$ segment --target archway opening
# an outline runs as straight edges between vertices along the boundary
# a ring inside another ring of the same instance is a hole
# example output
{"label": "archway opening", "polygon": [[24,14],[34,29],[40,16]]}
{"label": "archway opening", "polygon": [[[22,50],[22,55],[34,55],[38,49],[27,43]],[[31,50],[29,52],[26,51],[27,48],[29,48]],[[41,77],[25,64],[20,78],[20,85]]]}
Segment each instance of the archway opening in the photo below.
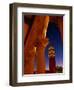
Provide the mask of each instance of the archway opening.
{"label": "archway opening", "polygon": [[[45,51],[46,65],[46,71],[48,72],[50,68],[49,69],[50,65],[49,67],[50,60],[48,56],[48,49],[51,45],[52,46],[55,48],[55,53],[56,51],[55,55],[56,67],[56,68],[60,67],[61,69],[63,66],[63,41],[61,37],[60,29],[57,24],[53,22],[49,22],[48,29],[47,30],[46,37],[48,38],[49,42],[49,43],[46,48]],[[60,72],[62,72],[61,70]],[[57,72],[58,72],[58,71],[57,70]]]}

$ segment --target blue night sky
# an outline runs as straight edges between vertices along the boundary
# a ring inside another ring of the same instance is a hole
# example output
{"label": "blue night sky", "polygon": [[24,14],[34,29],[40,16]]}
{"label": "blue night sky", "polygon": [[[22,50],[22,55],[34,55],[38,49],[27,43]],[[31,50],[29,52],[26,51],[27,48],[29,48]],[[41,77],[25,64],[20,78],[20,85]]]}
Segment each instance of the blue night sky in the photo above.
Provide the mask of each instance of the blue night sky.
{"label": "blue night sky", "polygon": [[61,66],[63,66],[63,44],[59,30],[59,29],[55,23],[51,23],[51,21],[48,26],[47,35],[46,35],[49,40],[49,43],[46,48],[45,51],[46,65],[46,69],[49,69],[49,62],[48,53],[48,49],[51,45],[52,46],[55,48],[56,56],[55,54],[56,65]]}

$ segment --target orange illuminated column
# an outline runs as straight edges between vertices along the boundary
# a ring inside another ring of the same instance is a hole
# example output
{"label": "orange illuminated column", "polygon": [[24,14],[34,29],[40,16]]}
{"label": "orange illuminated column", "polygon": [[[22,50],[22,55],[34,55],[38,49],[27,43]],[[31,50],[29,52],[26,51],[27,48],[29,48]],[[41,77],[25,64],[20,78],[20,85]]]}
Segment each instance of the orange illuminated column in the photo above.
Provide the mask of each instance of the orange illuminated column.
{"label": "orange illuminated column", "polygon": [[[37,73],[44,73],[45,71],[45,59],[44,55],[45,49],[46,46],[48,41],[47,42],[46,36],[46,32],[49,19],[49,16],[36,16],[33,23],[32,28],[31,28],[28,36],[24,47],[25,48],[24,51],[24,57],[25,55],[24,63],[25,61],[24,66],[25,70],[24,68],[24,73],[29,74],[33,74],[34,72],[34,67],[35,53],[37,56]],[[36,46],[36,50],[35,48]]]}
{"label": "orange illuminated column", "polygon": [[49,41],[45,38],[46,39],[40,39],[37,46],[36,58],[37,60],[37,73],[45,73],[46,69],[45,71],[46,66],[45,59],[45,47],[47,46],[48,42]]}
{"label": "orange illuminated column", "polygon": [[29,25],[25,23],[24,24],[24,35],[25,33],[24,38],[24,40],[27,34],[29,29]]}
{"label": "orange illuminated column", "polygon": [[[31,32],[30,32],[29,27],[29,25],[25,24],[24,25],[25,29],[24,32],[25,30],[24,40],[26,40],[26,42],[24,46],[24,74],[33,74],[34,72],[34,62],[36,50],[35,51],[34,43],[36,35],[36,33],[31,30]],[[29,34],[27,38],[26,38],[28,32],[29,32],[31,33]]]}
{"label": "orange illuminated column", "polygon": [[56,67],[55,54],[55,49],[52,47],[51,46],[48,50],[49,63],[49,69],[50,73],[56,73]]}
{"label": "orange illuminated column", "polygon": [[62,40],[63,40],[63,17],[59,17],[58,20],[58,27],[59,27]]}
{"label": "orange illuminated column", "polygon": [[[45,16],[43,20],[43,23],[41,23],[41,27],[43,27],[39,30],[38,31],[37,44],[36,54],[37,64],[37,73],[45,73],[46,69],[45,71],[46,67],[45,58],[45,47],[46,47],[48,43],[48,39],[46,38],[46,34],[49,21],[49,16]],[[41,18],[43,18],[42,16]]]}
{"label": "orange illuminated column", "polygon": [[25,66],[24,64],[25,69],[24,67],[24,73],[27,74],[33,74],[34,72],[34,62],[35,54],[36,52],[35,47],[30,48],[25,50],[24,49],[25,53],[24,52],[25,58],[24,62]]}

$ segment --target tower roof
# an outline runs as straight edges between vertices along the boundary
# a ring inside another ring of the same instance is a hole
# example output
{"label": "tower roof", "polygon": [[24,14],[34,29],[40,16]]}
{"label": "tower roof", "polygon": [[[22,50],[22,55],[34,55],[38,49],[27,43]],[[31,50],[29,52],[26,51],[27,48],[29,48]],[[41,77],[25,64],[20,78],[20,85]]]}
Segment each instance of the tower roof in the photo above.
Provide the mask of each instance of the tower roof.
{"label": "tower roof", "polygon": [[52,46],[48,48],[48,56],[50,57],[54,57],[55,55],[55,50],[53,46]]}
{"label": "tower roof", "polygon": [[53,46],[50,46],[48,49],[48,51],[53,50],[55,50]]}

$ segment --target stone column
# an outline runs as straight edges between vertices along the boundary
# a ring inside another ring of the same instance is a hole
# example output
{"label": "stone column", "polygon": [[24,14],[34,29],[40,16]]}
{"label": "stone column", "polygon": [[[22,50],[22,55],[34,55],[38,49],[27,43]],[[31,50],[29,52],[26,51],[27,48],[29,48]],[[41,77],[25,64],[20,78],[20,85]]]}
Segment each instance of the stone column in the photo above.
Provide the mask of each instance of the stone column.
{"label": "stone column", "polygon": [[[48,23],[49,23],[49,16],[46,16],[44,17],[43,23],[41,23],[42,27],[40,30],[38,29],[38,32],[37,32],[38,35],[37,35],[38,36],[36,41],[37,41],[36,58],[37,59],[37,73],[39,74],[39,73],[45,73],[46,72],[46,62],[45,62],[45,48],[47,46],[48,43],[48,39],[46,38],[46,32],[47,32]],[[42,25],[43,24],[43,25]]]}
{"label": "stone column", "polygon": [[39,39],[39,41],[37,45],[36,53],[37,65],[37,71],[38,75],[40,73],[45,73],[46,69],[45,54],[45,48],[48,43],[48,41],[45,37],[45,39]]}
{"label": "stone column", "polygon": [[23,51],[25,51],[24,55],[25,55],[24,59],[25,57],[24,64],[24,73],[27,74],[33,74],[34,72],[34,62],[35,56],[36,50],[35,52],[35,47],[25,50]]}
{"label": "stone column", "polygon": [[[24,53],[25,61],[24,59],[25,64],[24,62],[24,69],[25,67],[24,72],[26,74],[33,74],[34,72],[34,65],[35,53],[37,53],[37,73],[44,73],[45,71],[45,61],[44,57],[45,59],[44,54],[45,48],[47,40],[46,38],[45,40],[45,34],[46,36],[45,31],[46,29],[48,24],[49,18],[49,16],[36,16],[31,29],[26,41],[24,48],[25,48]],[[35,52],[35,47],[37,47],[37,49]],[[38,38],[38,42],[37,42],[37,38]],[[35,44],[36,41],[37,43]]]}
{"label": "stone column", "polygon": [[59,17],[58,20],[58,26],[59,28],[62,41],[63,41],[63,17]]}

